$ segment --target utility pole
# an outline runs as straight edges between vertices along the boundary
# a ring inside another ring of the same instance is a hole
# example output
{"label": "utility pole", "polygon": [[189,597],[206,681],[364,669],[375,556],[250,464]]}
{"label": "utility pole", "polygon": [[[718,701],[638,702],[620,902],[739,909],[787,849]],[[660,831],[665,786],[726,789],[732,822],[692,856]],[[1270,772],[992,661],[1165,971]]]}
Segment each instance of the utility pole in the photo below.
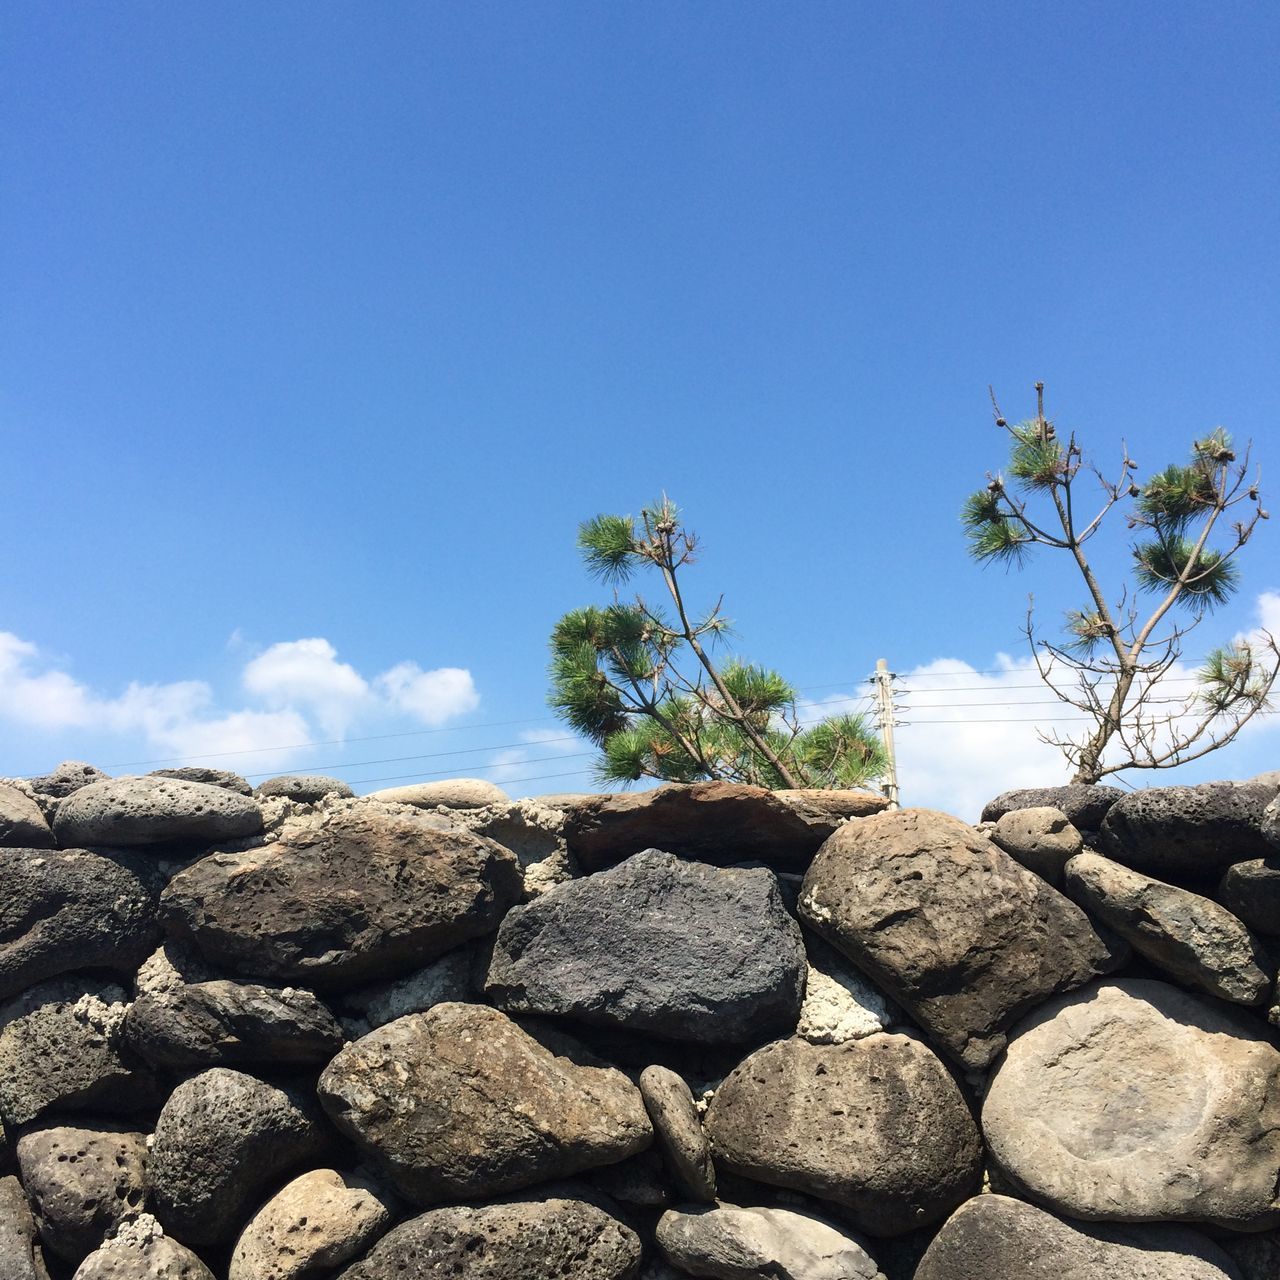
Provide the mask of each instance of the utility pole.
{"label": "utility pole", "polygon": [[893,683],[896,675],[888,670],[886,659],[877,659],[875,675],[871,678],[876,688],[877,710],[877,724],[881,734],[887,760],[887,770],[881,789],[889,800],[889,810],[896,810],[900,808],[894,736],[894,716]]}

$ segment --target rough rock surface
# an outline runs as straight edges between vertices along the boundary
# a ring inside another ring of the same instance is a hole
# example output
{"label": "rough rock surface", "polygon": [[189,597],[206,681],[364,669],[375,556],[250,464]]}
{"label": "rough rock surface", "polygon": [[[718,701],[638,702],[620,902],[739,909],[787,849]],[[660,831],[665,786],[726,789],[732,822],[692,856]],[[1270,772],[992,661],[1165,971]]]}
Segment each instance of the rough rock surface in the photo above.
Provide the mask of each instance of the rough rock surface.
{"label": "rough rock surface", "polygon": [[298,1095],[232,1069],[213,1068],[180,1084],[165,1103],[156,1125],[147,1175],[156,1215],[167,1231],[185,1243],[198,1246],[230,1240],[264,1190],[290,1169],[323,1153],[329,1139],[310,1108]]}
{"label": "rough rock surface", "polygon": [[495,843],[454,828],[444,819],[407,810],[390,815],[365,806],[332,813],[317,826],[302,828],[264,849],[211,855],[176,875],[162,895],[161,915],[171,934],[191,941],[210,959],[240,973],[327,988],[360,984],[410,971],[469,939],[491,932],[520,894],[519,870],[512,854]]}
{"label": "rough rock surface", "polygon": [[1269,935],[1280,935],[1280,854],[1263,859],[1254,859],[1233,864],[1225,872],[1216,894],[1219,901],[1248,927],[1258,932]]}
{"label": "rough rock surface", "polygon": [[234,772],[212,768],[197,766],[185,766],[177,768],[153,770],[148,776],[157,777],[165,777],[217,786],[244,796],[250,796],[253,790],[247,780]]}
{"label": "rough rock surface", "polygon": [[262,830],[262,814],[254,800],[217,786],[161,777],[124,777],[91,784],[77,790],[60,803],[54,821],[54,832],[61,847],[102,845],[139,846],[172,843],[205,843],[254,835]]}
{"label": "rough rock surface", "polygon": [[339,1280],[399,1280],[405,1276],[456,1276],[471,1280],[611,1280],[632,1280],[642,1256],[639,1240],[629,1228],[592,1203],[560,1197],[478,1206],[434,1209],[397,1227],[382,1239],[361,1262],[341,1273]]}
{"label": "rough rock surface", "polygon": [[1060,884],[1063,870],[1068,860],[1081,852],[1083,845],[1081,834],[1068,820],[1062,811],[1048,806],[1012,810],[1004,815],[996,823],[990,838],[1022,865],[1052,884]]}
{"label": "rough rock surface", "polygon": [[1048,807],[1061,811],[1070,823],[1079,830],[1096,831],[1100,828],[1109,808],[1127,793],[1118,788],[1101,785],[1067,784],[1067,785],[1014,790],[1002,793],[984,807],[981,816],[982,822],[996,822],[1007,813],[1025,809]]}
{"label": "rough rock surface", "polygon": [[30,778],[28,783],[35,792],[59,800],[86,786],[109,779],[110,775],[87,763],[76,761],[64,761],[58,765],[52,773]]}
{"label": "rough rock surface", "polygon": [[1238,918],[1212,900],[1152,878],[1099,855],[1085,852],[1066,865],[1066,892],[1093,916],[1128,940],[1139,953],[1183,983],[1232,1002],[1248,1005],[1264,1004],[1272,986],[1269,959]]}
{"label": "rough rock surface", "polygon": [[817,793],[826,798],[815,802],[812,792],[790,793],[796,798],[788,802],[780,793],[740,784],[716,781],[692,784],[670,784],[645,792],[593,796],[567,809],[564,833],[568,850],[586,871],[596,871],[652,847],[719,865],[759,859],[776,866],[803,866],[845,818],[879,812],[887,806],[887,798],[869,792]]}
{"label": "rough rock surface", "polygon": [[23,1125],[50,1109],[126,1114],[147,1109],[162,1097],[156,1077],[122,1045],[121,1027],[127,1010],[126,995],[120,987],[84,975],[57,978],[28,989],[0,1009],[0,1115],[9,1125]]}
{"label": "rough rock surface", "polygon": [[1277,794],[1266,806],[1260,820],[1260,832],[1269,845],[1274,849],[1280,849],[1280,794]]}
{"label": "rough rock surface", "polygon": [[1259,1230],[1280,1222],[1277,1170],[1280,1166],[1280,1052],[1269,1040],[1264,1026],[1245,1015],[1156,981],[1129,979],[1098,985],[1050,1001],[1019,1026],[990,1082],[981,1117],[988,1147],[1004,1174],[1057,1212],[1083,1219],[1207,1221],[1238,1230]]}
{"label": "rough rock surface", "polygon": [[371,985],[345,994],[342,998],[342,1009],[363,1018],[367,1032],[411,1013],[423,1012],[442,1002],[479,1002],[483,973],[477,974],[478,958],[476,945],[466,945],[449,952],[422,968],[390,982]]}
{"label": "rough rock surface", "polygon": [[0,1181],[0,1276],[5,1280],[48,1280],[36,1237],[35,1225],[20,1183],[16,1177],[2,1177]]}
{"label": "rough rock surface", "polygon": [[54,836],[40,809],[31,798],[14,787],[0,784],[0,846],[36,849],[48,849],[54,847]]}
{"label": "rough rock surface", "polygon": [[668,1260],[689,1275],[729,1280],[855,1280],[883,1280],[877,1264],[858,1241],[819,1218],[785,1209],[764,1207],[744,1208],[726,1204],[717,1207],[671,1210],[664,1214],[657,1227],[657,1243]]}
{"label": "rough rock surface", "polygon": [[1069,989],[1119,965],[1127,950],[1102,938],[1077,906],[958,819],[927,810],[910,809],[877,815],[845,826],[824,845],[805,876],[799,907],[802,918],[852,960],[881,988],[912,1013],[938,1044],[969,1068],[984,1069],[1004,1047],[1006,1030],[1018,1016],[1054,992]]}
{"label": "rough rock surface", "polygon": [[352,788],[342,780],[324,775],[312,774],[293,774],[273,777],[260,784],[257,789],[259,795],[269,797],[283,797],[303,803],[314,803],[327,796],[350,798],[354,796]]}
{"label": "rough rock surface", "polygon": [[302,989],[268,987],[254,984],[218,980],[181,986],[173,993],[141,997],[131,1006],[125,1022],[125,1038],[141,1057],[155,1065],[175,1067],[206,1066],[253,1062],[292,1064],[327,1062],[343,1045],[343,1031],[332,1013],[313,993]]}
{"label": "rough rock surface", "polygon": [[1217,876],[1231,863],[1266,856],[1271,850],[1261,832],[1262,814],[1273,794],[1267,786],[1251,783],[1209,782],[1195,785],[1154,788],[1128,793],[1109,810],[1101,831],[1106,852],[1122,863],[1162,879],[1203,879]]}
{"label": "rough rock surface", "polygon": [[806,939],[809,961],[804,1000],[796,1030],[797,1035],[816,1044],[836,1044],[889,1029],[901,1016],[889,1000],[868,981],[844,956],[811,933]]}
{"label": "rough rock surface", "polygon": [[154,946],[159,934],[156,913],[157,890],[149,874],[134,864],[128,855],[110,856],[79,850],[0,849],[0,1001],[41,980],[80,968],[106,968],[131,972]]}
{"label": "rough rock surface", "polygon": [[116,1234],[85,1260],[76,1272],[73,1280],[214,1280],[213,1275],[194,1253],[164,1233],[158,1222],[150,1214],[142,1214],[123,1225]]}
{"label": "rough rock surface", "polygon": [[527,905],[512,908],[499,928],[485,990],[492,1002],[510,1012],[555,1015],[598,1025],[617,1026],[679,1040],[735,1042],[787,1033],[795,1026],[803,996],[805,958],[800,929],[784,909],[774,875],[766,869],[730,870],[689,862],[657,850],[648,850],[607,871],[556,887]]}
{"label": "rough rock surface", "polygon": [[503,789],[490,781],[479,779],[458,778],[442,781],[414,784],[381,790],[371,793],[369,798],[386,803],[404,804],[420,808],[433,809],[440,807],[466,810],[510,803],[510,797]]}
{"label": "rough rock surface", "polygon": [[342,1050],[321,1076],[318,1089],[323,1105],[338,1127],[384,1168],[396,1186],[408,1199],[421,1204],[512,1191],[626,1158],[650,1145],[653,1134],[639,1091],[620,1072],[597,1062],[566,1038],[544,1031],[536,1038],[496,1010],[477,1005],[445,1004],[392,1022]]}
{"label": "rough rock surface", "polygon": [[904,1035],[879,1034],[833,1046],[819,1046],[797,1039],[776,1042],[753,1053],[728,1076],[714,1096],[705,1121],[718,1169],[813,1195],[842,1206],[858,1229],[873,1235],[896,1235],[939,1220],[978,1187],[982,1146],[974,1121],[959,1089],[942,1063],[925,1045]]}
{"label": "rough rock surface", "polygon": [[682,1196],[694,1202],[714,1202],[716,1197],[716,1177],[709,1144],[703,1131],[691,1091],[683,1078],[669,1068],[652,1064],[640,1074],[639,1087],[664,1159]]}
{"label": "rough rock surface", "polygon": [[228,1280],[288,1280],[325,1273],[353,1259],[379,1235],[390,1222],[394,1208],[385,1193],[365,1179],[328,1169],[310,1171],[288,1183],[254,1214],[239,1237],[230,1262]]}
{"label": "rough rock surface", "polygon": [[23,1184],[32,1206],[42,1240],[50,1252],[75,1263],[100,1246],[104,1237],[125,1218],[141,1210],[145,1195],[146,1135],[100,1124],[96,1128],[54,1127],[27,1132],[17,1142],[17,1154]]}
{"label": "rough rock surface", "polygon": [[1034,1206],[1002,1195],[983,1195],[964,1203],[941,1228],[918,1267],[914,1280],[1110,1280],[1237,1280],[1230,1257],[1205,1236],[1181,1226],[1091,1226],[1065,1222]]}
{"label": "rough rock surface", "polygon": [[1272,1232],[1242,1236],[1234,1236],[1219,1241],[1219,1246],[1228,1254],[1239,1269],[1242,1280],[1276,1280],[1280,1275],[1280,1233]]}

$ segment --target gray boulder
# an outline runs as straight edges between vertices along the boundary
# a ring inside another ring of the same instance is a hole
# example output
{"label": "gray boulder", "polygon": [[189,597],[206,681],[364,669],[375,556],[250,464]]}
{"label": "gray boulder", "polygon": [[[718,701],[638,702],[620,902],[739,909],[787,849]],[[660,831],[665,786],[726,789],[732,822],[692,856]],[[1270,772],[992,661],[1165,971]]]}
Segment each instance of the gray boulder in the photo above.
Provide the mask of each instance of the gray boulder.
{"label": "gray boulder", "polygon": [[724,1203],[713,1208],[700,1207],[670,1210],[659,1221],[655,1238],[667,1260],[689,1275],[724,1280],[868,1280],[884,1280],[878,1266],[859,1241],[817,1217],[785,1209],[765,1207],[742,1208]]}
{"label": "gray boulder", "polygon": [[1265,806],[1260,823],[1260,831],[1264,839],[1274,850],[1280,850],[1280,793]]}
{"label": "gray boulder", "polygon": [[1161,982],[1131,979],[1094,986],[1050,1001],[1019,1026],[990,1082],[981,1116],[990,1154],[1013,1183],[1055,1211],[1074,1218],[1131,1221],[1205,1221],[1236,1230],[1259,1230],[1280,1223],[1276,1173],[1280,1166],[1280,1051],[1270,1042],[1264,1024],[1226,1006],[1198,998]]}
{"label": "gray boulder", "polygon": [[596,1205],[582,1200],[555,1197],[482,1206],[435,1209],[400,1225],[383,1238],[362,1261],[342,1272],[337,1280],[399,1280],[412,1275],[454,1276],[471,1280],[612,1280],[632,1280],[639,1268],[642,1247],[634,1232]]}
{"label": "gray boulder", "polygon": [[344,1048],[327,1067],[318,1084],[319,1099],[336,1125],[382,1168],[406,1198],[424,1205],[452,1198],[475,1198],[516,1190],[624,1159],[651,1145],[653,1134],[639,1091],[620,1072],[597,1061],[567,1038],[542,1030],[537,1038],[496,1010],[476,1005],[443,1004],[392,1022]]}
{"label": "gray boulder", "polygon": [[1221,1248],[1228,1254],[1239,1270],[1242,1280],[1276,1280],[1280,1275],[1280,1232],[1258,1233],[1243,1237],[1235,1236],[1224,1239],[1219,1242]]}
{"label": "gray boulder", "polygon": [[329,1169],[312,1170],[291,1181],[256,1212],[240,1234],[232,1254],[227,1280],[292,1280],[324,1274],[356,1257],[384,1231],[393,1218],[394,1206],[386,1194],[368,1180]]}
{"label": "gray boulder", "polygon": [[446,780],[414,784],[385,789],[371,793],[369,798],[386,803],[398,803],[426,809],[434,809],[440,806],[451,809],[469,810],[510,803],[510,797],[502,788],[489,781],[481,779],[456,778]]}
{"label": "gray boulder", "polygon": [[208,843],[251,836],[263,830],[262,812],[252,799],[217,786],[162,777],[125,777],[91,784],[74,792],[59,805],[54,821],[54,831],[60,846],[143,846],[172,843]]}
{"label": "gray boulder", "polygon": [[1273,794],[1267,786],[1252,783],[1210,782],[1196,785],[1156,788],[1128,793],[1109,810],[1101,831],[1105,851],[1113,858],[1147,874],[1170,880],[1216,878],[1231,863],[1267,856],[1271,849],[1261,832],[1262,815]]}
{"label": "gray boulder", "polygon": [[157,921],[157,884],[127,855],[104,855],[81,850],[0,849],[0,985],[0,1001],[46,978],[81,968],[105,968],[131,973],[155,945],[160,933]]}
{"label": "gray boulder", "polygon": [[703,1131],[690,1088],[682,1077],[668,1068],[652,1064],[640,1074],[639,1087],[664,1159],[683,1198],[696,1202],[714,1202],[716,1198],[716,1179],[709,1143]]}
{"label": "gray boulder", "polygon": [[232,1069],[213,1068],[180,1084],[165,1103],[155,1129],[147,1176],[157,1217],[167,1232],[187,1244],[198,1246],[230,1242],[266,1189],[284,1174],[324,1152],[329,1141],[310,1104],[299,1095]]}
{"label": "gray boulder", "polygon": [[5,1280],[49,1280],[36,1239],[35,1224],[20,1183],[16,1177],[2,1177],[0,1181],[0,1276]]}
{"label": "gray boulder", "polygon": [[91,1253],[122,1220],[142,1210],[145,1195],[146,1135],[99,1123],[91,1128],[61,1126],[30,1131],[20,1138],[16,1147],[22,1180],[37,1221],[40,1236],[50,1252],[75,1264]]}
{"label": "gray boulder", "polygon": [[1012,790],[1001,794],[987,804],[982,811],[981,822],[996,822],[1006,814],[1019,810],[1046,807],[1060,810],[1071,824],[1081,831],[1098,831],[1110,807],[1127,793],[1121,789],[1103,785],[1067,784],[1058,786]]}
{"label": "gray boulder", "polygon": [[157,1221],[150,1214],[141,1214],[123,1223],[117,1233],[86,1259],[76,1271],[73,1280],[214,1280],[213,1275],[195,1254],[165,1234]]}
{"label": "gray boulder", "polygon": [[252,795],[252,788],[246,779],[234,772],[199,766],[185,766],[176,768],[153,770],[149,776],[169,778],[217,786],[244,796]]}
{"label": "gray boulder", "polygon": [[192,942],[209,960],[246,976],[280,980],[325,989],[349,987],[409,972],[468,940],[492,932],[522,890],[516,858],[496,843],[457,829],[442,818],[406,809],[391,816],[368,806],[329,814],[322,823],[287,834],[269,847],[206,857],[175,876],[162,894],[161,916],[171,936]]}
{"label": "gray boulder", "polygon": [[141,1057],[157,1066],[196,1067],[257,1062],[291,1065],[326,1062],[343,1046],[343,1030],[329,1009],[310,991],[292,988],[272,988],[254,984],[217,980],[181,986],[171,993],[143,996],[134,1002],[125,1021],[125,1039]]}
{"label": "gray boulder", "polygon": [[650,849],[605,872],[557,886],[527,905],[514,907],[500,925],[486,984],[488,999],[509,1012],[547,1014],[696,1042],[740,1042],[789,1032],[795,1027],[803,995],[805,956],[800,930],[783,906],[774,875],[766,869],[723,870]]}
{"label": "gray boulder", "polygon": [[1152,878],[1099,855],[1086,852],[1072,859],[1066,866],[1066,892],[1091,915],[1128,940],[1135,950],[1179,981],[1231,1002],[1252,1006],[1265,1003],[1271,988],[1270,963],[1261,947],[1238,918],[1212,900]]}
{"label": "gray boulder", "polygon": [[305,775],[295,774],[273,777],[260,784],[257,789],[257,794],[264,797],[282,797],[306,804],[314,803],[327,796],[350,798],[355,795],[352,789],[345,781],[324,775]]}
{"label": "gray boulder", "polygon": [[1227,869],[1217,890],[1218,900],[1247,926],[1260,933],[1280,936],[1280,853],[1264,859],[1253,859],[1233,864]]}
{"label": "gray boulder", "polygon": [[127,1010],[126,995],[120,987],[85,976],[61,977],[32,987],[0,1008],[0,1115],[10,1126],[24,1125],[50,1109],[128,1114],[147,1110],[158,1103],[163,1091],[149,1068],[134,1057],[123,1043],[121,1028]]}
{"label": "gray boulder", "polygon": [[1102,1227],[1066,1222],[1032,1205],[1001,1195],[984,1195],[966,1202],[951,1216],[934,1239],[916,1271],[914,1280],[1069,1280],[1110,1277],[1128,1280],[1239,1280],[1230,1257],[1204,1235],[1182,1227],[1166,1226]]}
{"label": "gray boulder", "polygon": [[718,865],[760,860],[774,867],[804,867],[824,840],[849,817],[860,817],[885,809],[888,799],[870,791],[806,791],[776,792],[737,783],[714,781],[691,784],[668,784],[649,791],[592,796],[565,809],[564,837],[569,851],[585,871],[596,871],[650,848],[661,848],[677,855]]}
{"label": "gray boulder", "polygon": [[1022,865],[1053,885],[1060,885],[1065,864],[1083,849],[1082,836],[1060,810],[1048,806],[1013,810],[1002,816],[996,823],[991,835],[992,840]]}
{"label": "gray boulder", "polygon": [[772,1043],[750,1055],[725,1080],[714,1095],[705,1123],[718,1169],[838,1204],[857,1229],[878,1236],[895,1236],[938,1221],[978,1188],[982,1147],[977,1128],[957,1084],[939,1059],[921,1042],[903,1035],[882,1033],[828,1047],[794,1039]]}
{"label": "gray boulder", "polygon": [[52,773],[30,778],[28,782],[33,791],[56,800],[63,799],[80,789],[91,784],[108,780],[111,776],[84,761],[64,761],[58,765]]}
{"label": "gray boulder", "polygon": [[825,843],[805,877],[799,904],[801,919],[840,950],[924,1027],[938,1045],[969,1069],[985,1069],[1004,1046],[1007,1028],[1023,1013],[1055,992],[1072,988],[1121,964],[1128,948],[1102,936],[1076,905],[960,820],[928,810],[910,809],[876,815],[844,827]]}
{"label": "gray boulder", "polygon": [[48,849],[54,847],[54,835],[40,809],[32,799],[17,788],[0,784],[0,846],[36,849]]}

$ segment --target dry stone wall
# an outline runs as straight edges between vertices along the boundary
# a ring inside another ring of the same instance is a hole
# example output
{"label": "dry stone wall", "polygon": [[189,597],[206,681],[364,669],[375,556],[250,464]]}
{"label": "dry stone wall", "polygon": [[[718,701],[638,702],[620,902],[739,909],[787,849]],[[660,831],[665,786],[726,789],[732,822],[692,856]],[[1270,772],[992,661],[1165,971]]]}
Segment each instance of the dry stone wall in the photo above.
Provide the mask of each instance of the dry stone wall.
{"label": "dry stone wall", "polygon": [[551,1280],[1022,1280],[1123,1275],[1138,1280],[1276,1280],[1280,1273],[1280,1043],[1274,985],[1280,941],[1280,777],[1137,792],[1064,786],[997,796],[976,827],[925,809],[893,812],[868,792],[770,792],[718,782],[638,794],[510,800],[491,784],[461,779],[358,798],[333,778],[290,776],[256,788],[222,770],[188,769],[116,780],[74,761],[43,777],[0,782],[0,1280]]}

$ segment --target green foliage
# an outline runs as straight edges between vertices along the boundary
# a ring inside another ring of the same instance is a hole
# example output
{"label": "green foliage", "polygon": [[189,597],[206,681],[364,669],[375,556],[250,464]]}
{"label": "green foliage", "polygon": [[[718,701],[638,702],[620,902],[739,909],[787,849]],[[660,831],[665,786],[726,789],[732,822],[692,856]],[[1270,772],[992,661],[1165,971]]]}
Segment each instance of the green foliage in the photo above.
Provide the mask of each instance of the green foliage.
{"label": "green foliage", "polygon": [[601,514],[579,526],[578,545],[589,575],[618,585],[646,563],[657,573],[668,596],[669,617],[640,598],[573,610],[557,621],[550,639],[550,705],[573,729],[601,748],[595,774],[603,785],[625,784],[647,777],[676,782],[721,778],[770,787],[858,787],[881,776],[887,766],[881,742],[862,716],[830,716],[813,725],[800,722],[797,690],[775,670],[733,657],[715,664],[707,650],[729,631],[718,604],[696,621],[691,621],[679,580],[679,570],[692,560],[696,539],[681,526],[677,508],[665,497],[634,518]]}
{"label": "green foliage", "polygon": [[1165,540],[1138,544],[1132,550],[1135,566],[1135,578],[1142,591],[1166,593],[1176,586],[1180,587],[1179,603],[1196,611],[1209,609],[1226,603],[1238,586],[1237,566],[1215,550],[1198,548],[1188,537],[1176,536]]}

